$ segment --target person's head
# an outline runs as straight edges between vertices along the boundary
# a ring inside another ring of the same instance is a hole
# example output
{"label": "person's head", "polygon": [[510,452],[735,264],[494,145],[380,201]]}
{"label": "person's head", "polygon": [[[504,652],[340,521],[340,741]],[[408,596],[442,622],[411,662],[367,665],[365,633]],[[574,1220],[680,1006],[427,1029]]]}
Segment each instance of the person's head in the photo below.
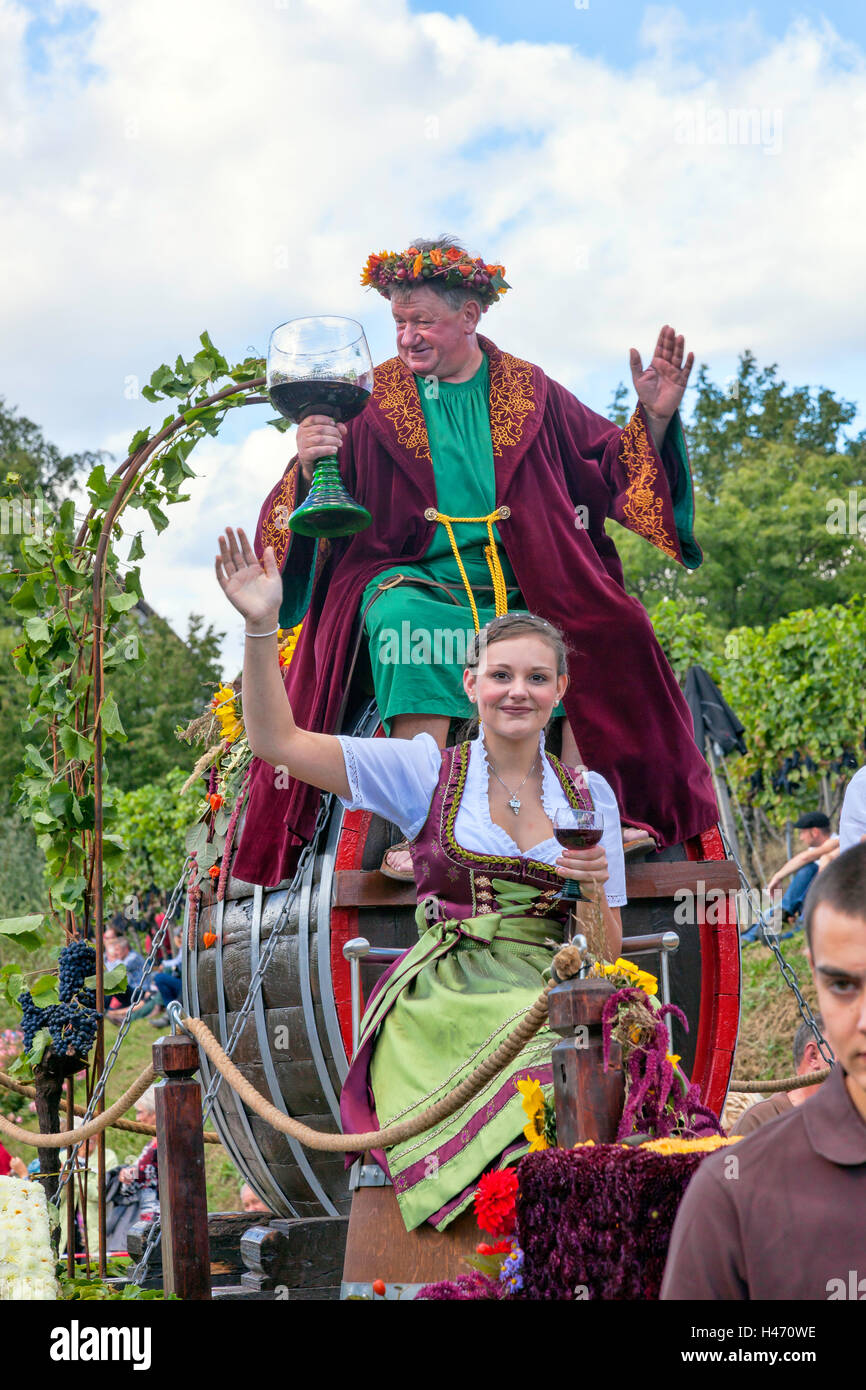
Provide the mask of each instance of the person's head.
{"label": "person's head", "polygon": [[103,946],[106,957],[111,961],[124,960],[129,951],[128,939],[125,931],[121,926],[110,923],[105,929],[103,935]]}
{"label": "person's head", "polygon": [[266,1213],[270,1213],[270,1209],[267,1206],[258,1196],[249,1184],[245,1183],[241,1186],[240,1197],[243,1211],[249,1213],[254,1213],[259,1212]]}
{"label": "person's head", "polygon": [[838,1061],[861,1092],[866,1107],[866,845],[857,845],[841,855],[813,880],[804,903],[804,929],[827,1039]]}
{"label": "person's head", "polygon": [[463,671],[464,688],[486,729],[507,738],[520,739],[539,732],[545,727],[568,684],[567,651],[561,631],[545,620],[527,613],[514,613],[492,620],[476,637],[472,663]]}
{"label": "person's head", "polygon": [[831,829],[829,818],[823,812],[812,812],[801,815],[794,823],[794,827],[799,831],[800,840],[804,848],[811,848],[822,844],[830,837]]}
{"label": "person's head", "polygon": [[[797,1075],[804,1075],[823,1068],[825,1064],[812,1031],[808,1023],[804,1019],[795,1031],[792,1046],[794,1069]],[[824,1022],[821,1014],[817,1013],[814,1018],[820,1032],[824,1034]]]}
{"label": "person's head", "polygon": [[155,1124],[155,1103],[156,1085],[151,1085],[142,1095],[135,1104],[135,1116],[138,1123]]}
{"label": "person's head", "polygon": [[[416,375],[448,379],[458,374],[469,363],[476,346],[476,331],[484,306],[478,296],[470,288],[447,286],[436,277],[405,287],[396,283],[383,291],[389,300],[395,324],[398,357]],[[418,239],[412,244],[418,254],[436,248],[446,255],[450,247],[463,252],[464,248],[453,237],[441,237],[434,240]]]}

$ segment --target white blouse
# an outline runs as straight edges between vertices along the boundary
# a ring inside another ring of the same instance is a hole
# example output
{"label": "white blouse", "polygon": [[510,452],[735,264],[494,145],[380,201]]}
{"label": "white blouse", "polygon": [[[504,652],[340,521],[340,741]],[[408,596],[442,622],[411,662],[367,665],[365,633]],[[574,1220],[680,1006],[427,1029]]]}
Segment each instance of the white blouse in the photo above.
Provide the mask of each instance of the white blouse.
{"label": "white blouse", "polygon": [[[339,798],[347,810],[366,809],[397,825],[411,842],[424,826],[441,771],[441,752],[432,736],[422,732],[409,741],[393,738],[358,738],[340,735],[351,798]],[[505,829],[491,821],[488,797],[489,767],[481,730],[471,744],[466,781],[453,831],[460,846],[472,852],[533,859],[552,865],[562,853],[562,847],[553,836],[526,850],[521,850]],[[626,904],[624,858],[619,813],[614,793],[602,775],[590,771],[586,775],[594,806],[604,817],[603,843],[607,857],[609,876],[605,889],[608,904],[615,908]],[[551,822],[556,809],[570,804],[548,760],[542,755],[542,805]],[[544,756],[544,734],[540,734],[540,750]]]}

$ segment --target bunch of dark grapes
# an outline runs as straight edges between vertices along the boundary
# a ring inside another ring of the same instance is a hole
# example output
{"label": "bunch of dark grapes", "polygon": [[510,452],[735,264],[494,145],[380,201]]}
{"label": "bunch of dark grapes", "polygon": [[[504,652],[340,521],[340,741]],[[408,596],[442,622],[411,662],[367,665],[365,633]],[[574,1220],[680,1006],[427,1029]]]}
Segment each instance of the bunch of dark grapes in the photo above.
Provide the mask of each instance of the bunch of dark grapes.
{"label": "bunch of dark grapes", "polygon": [[29,991],[25,990],[18,996],[17,1001],[22,1009],[22,1024],[24,1048],[28,1051],[32,1045],[36,1033],[43,1025],[44,1010],[40,1010],[35,1004]]}
{"label": "bunch of dark grapes", "polygon": [[58,958],[59,988],[59,999],[66,1004],[76,998],[86,1007],[92,1008],[95,1002],[95,991],[84,988],[84,980],[95,973],[96,965],[96,957],[94,948],[83,940],[74,940],[62,949]]}
{"label": "bunch of dark grapes", "polygon": [[93,947],[83,941],[75,940],[63,948],[58,958],[59,994],[60,1003],[42,1008],[36,1006],[29,991],[22,992],[17,998],[22,1010],[22,1024],[25,1050],[31,1047],[36,1033],[41,1027],[49,1030],[54,1051],[60,1056],[86,1057],[92,1048],[100,1015],[95,1010],[95,991],[84,986],[84,979],[95,973],[96,957]]}

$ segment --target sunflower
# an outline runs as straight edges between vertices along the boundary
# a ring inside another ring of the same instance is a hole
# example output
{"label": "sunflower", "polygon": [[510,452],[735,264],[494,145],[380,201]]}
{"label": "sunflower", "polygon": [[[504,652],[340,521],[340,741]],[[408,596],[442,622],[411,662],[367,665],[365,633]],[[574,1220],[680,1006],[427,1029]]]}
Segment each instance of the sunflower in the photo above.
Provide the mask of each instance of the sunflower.
{"label": "sunflower", "polygon": [[237,712],[235,690],[230,686],[220,685],[213,698],[212,703],[220,728],[222,738],[229,743],[233,743],[243,732],[243,723]]}
{"label": "sunflower", "polygon": [[549,1146],[545,1133],[545,1115],[546,1101],[543,1090],[539,1082],[528,1077],[516,1079],[515,1084],[521,1095],[523,1107],[529,1121],[522,1131],[530,1145],[530,1152],[544,1150]]}

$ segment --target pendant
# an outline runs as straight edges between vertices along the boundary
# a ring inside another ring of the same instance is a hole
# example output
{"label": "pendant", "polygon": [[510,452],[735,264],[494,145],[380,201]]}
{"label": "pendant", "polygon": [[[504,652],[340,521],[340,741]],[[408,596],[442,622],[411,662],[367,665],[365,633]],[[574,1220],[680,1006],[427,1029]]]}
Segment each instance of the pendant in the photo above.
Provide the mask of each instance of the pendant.
{"label": "pendant", "polygon": [[509,807],[511,808],[515,815],[518,815],[521,805],[520,800],[513,794],[508,803]]}

